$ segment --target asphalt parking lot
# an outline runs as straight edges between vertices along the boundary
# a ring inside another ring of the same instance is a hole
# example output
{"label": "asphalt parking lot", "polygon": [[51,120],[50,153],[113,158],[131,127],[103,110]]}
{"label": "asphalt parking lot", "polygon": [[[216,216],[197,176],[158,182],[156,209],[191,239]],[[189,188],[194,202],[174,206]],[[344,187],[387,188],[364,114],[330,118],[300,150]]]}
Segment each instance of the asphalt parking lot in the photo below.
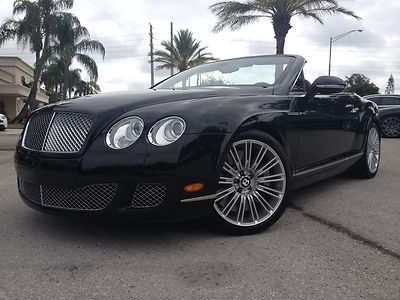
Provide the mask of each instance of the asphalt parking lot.
{"label": "asphalt parking lot", "polygon": [[34,211],[24,205],[17,195],[12,149],[17,137],[17,132],[0,135],[0,299],[174,299],[267,299],[271,298],[288,299],[400,299],[400,140],[383,140],[383,159],[378,177],[368,181],[351,179],[344,175],[333,178],[295,192],[292,198],[292,204],[278,223],[268,230],[258,235],[239,237],[225,236],[215,231],[205,219],[177,224],[122,224],[90,221],[86,222],[44,215]]}

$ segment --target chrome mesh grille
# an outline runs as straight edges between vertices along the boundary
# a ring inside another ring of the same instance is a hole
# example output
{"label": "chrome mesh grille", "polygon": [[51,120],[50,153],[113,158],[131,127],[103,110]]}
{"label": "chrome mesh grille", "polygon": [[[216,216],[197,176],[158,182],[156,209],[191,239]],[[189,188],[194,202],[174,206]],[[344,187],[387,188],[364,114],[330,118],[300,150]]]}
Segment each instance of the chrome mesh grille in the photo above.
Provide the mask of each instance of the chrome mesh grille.
{"label": "chrome mesh grille", "polygon": [[68,209],[78,211],[99,211],[105,209],[112,201],[115,195],[118,185],[116,184],[104,184],[90,185],[75,189],[65,189],[34,184],[20,180],[19,181],[19,188],[22,195],[32,202],[46,207],[55,208]]}
{"label": "chrome mesh grille", "polygon": [[24,146],[29,149],[38,151],[42,150],[45,140],[47,132],[53,116],[53,113],[43,113],[35,116],[30,120],[27,128],[26,129],[26,133],[24,139]]}
{"label": "chrome mesh grille", "polygon": [[37,204],[41,204],[41,198],[40,185],[35,184],[24,181],[20,179],[18,179],[18,186],[21,193],[21,194],[25,196],[28,200]]}
{"label": "chrome mesh grille", "polygon": [[159,206],[164,200],[166,196],[166,187],[161,184],[138,184],[131,204],[133,208],[151,208]]}
{"label": "chrome mesh grille", "polygon": [[23,146],[32,150],[56,153],[75,153],[80,151],[87,137],[91,127],[93,119],[91,116],[76,113],[62,112],[57,113],[41,113],[32,117],[26,130]]}
{"label": "chrome mesh grille", "polygon": [[66,152],[68,153],[79,152],[82,147],[91,127],[92,121],[92,117],[86,115],[66,113],[57,113],[55,116],[50,128],[44,147],[44,151],[49,152]]}

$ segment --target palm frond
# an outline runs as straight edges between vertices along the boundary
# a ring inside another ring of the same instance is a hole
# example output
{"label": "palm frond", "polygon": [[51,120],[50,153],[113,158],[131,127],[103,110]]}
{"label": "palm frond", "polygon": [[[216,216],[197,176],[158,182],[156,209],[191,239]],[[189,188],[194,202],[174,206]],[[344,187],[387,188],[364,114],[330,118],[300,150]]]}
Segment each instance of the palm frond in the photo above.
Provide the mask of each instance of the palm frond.
{"label": "palm frond", "polygon": [[[246,25],[255,21],[259,18],[267,16],[271,14],[268,9],[268,5],[263,5],[262,1],[249,1],[245,3],[234,1],[223,1],[210,6],[210,11],[218,17],[218,21],[214,27],[212,32],[218,32],[223,30],[224,28],[229,27],[233,30],[238,30],[241,26]],[[266,15],[259,14],[263,11]],[[264,2],[269,2],[268,0]]]}
{"label": "palm frond", "polygon": [[16,15],[25,13],[33,9],[34,5],[37,5],[37,3],[34,3],[28,0],[15,0],[13,6],[13,15]]}
{"label": "palm frond", "polygon": [[78,62],[82,65],[87,72],[91,80],[97,81],[98,77],[98,70],[96,62],[90,56],[83,54],[77,54],[75,57]]}
{"label": "palm frond", "polygon": [[7,42],[8,41],[15,39],[15,38],[17,35],[17,30],[19,22],[19,21],[16,20],[12,18],[9,18],[4,21],[4,22],[0,27],[0,46]]}
{"label": "palm frond", "polygon": [[105,55],[105,48],[101,42],[100,41],[85,39],[81,41],[76,45],[76,50],[81,53],[84,52],[99,52],[103,57],[104,59]]}
{"label": "palm frond", "polygon": [[165,69],[176,68],[181,71],[182,71],[199,64],[214,60],[210,53],[205,53],[206,47],[201,47],[201,43],[193,37],[193,33],[187,29],[185,30],[179,30],[177,34],[173,38],[173,44],[169,41],[162,41],[161,44],[164,49],[155,51],[155,62],[159,63],[156,69]]}

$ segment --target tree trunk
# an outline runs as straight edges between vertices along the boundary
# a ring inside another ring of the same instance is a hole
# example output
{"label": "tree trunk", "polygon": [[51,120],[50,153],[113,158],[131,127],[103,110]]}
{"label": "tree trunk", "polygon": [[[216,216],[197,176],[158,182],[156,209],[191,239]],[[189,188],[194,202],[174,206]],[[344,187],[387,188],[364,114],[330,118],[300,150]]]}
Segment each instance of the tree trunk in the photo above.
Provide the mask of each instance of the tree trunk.
{"label": "tree trunk", "polygon": [[276,54],[284,54],[285,42],[285,36],[278,36],[274,37],[276,38]]}
{"label": "tree trunk", "polygon": [[69,67],[65,66],[64,75],[64,79],[63,96],[63,100],[66,100],[67,96],[67,92],[69,88],[68,89],[69,83]]}
{"label": "tree trunk", "polygon": [[22,123],[24,119],[26,119],[28,111],[28,109],[31,110],[35,107],[34,106],[37,94],[39,82],[41,71],[41,62],[40,51],[36,51],[36,63],[34,73],[34,77],[33,84],[27,99],[24,106],[17,116],[10,122],[11,124],[18,123]]}
{"label": "tree trunk", "polygon": [[277,15],[273,17],[272,21],[274,29],[276,42],[276,54],[284,54],[285,42],[286,37],[289,31],[292,27],[290,24],[291,18],[289,15],[284,14],[282,15]]}

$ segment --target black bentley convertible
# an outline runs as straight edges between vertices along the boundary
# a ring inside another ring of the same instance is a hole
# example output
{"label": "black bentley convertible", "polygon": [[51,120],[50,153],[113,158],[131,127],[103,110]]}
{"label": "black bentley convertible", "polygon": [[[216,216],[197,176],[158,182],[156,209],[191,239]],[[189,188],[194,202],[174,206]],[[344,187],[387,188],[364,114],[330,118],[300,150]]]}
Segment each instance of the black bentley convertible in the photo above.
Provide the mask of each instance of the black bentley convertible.
{"label": "black bentley convertible", "polygon": [[285,210],[290,192],[294,189],[346,171],[352,176],[371,178],[377,174],[380,158],[380,124],[377,105],[354,94],[343,93],[345,85],[341,78],[321,76],[311,85],[305,79],[303,70],[306,60],[301,56],[284,55],[241,58],[221,61],[196,67],[178,74],[145,91],[96,95],[45,107],[32,114],[17,146],[15,158],[19,192],[24,201],[30,206],[43,212],[90,216],[115,217],[138,221],[180,220],[210,214],[221,227],[240,233],[250,233],[264,229],[276,222]]}

